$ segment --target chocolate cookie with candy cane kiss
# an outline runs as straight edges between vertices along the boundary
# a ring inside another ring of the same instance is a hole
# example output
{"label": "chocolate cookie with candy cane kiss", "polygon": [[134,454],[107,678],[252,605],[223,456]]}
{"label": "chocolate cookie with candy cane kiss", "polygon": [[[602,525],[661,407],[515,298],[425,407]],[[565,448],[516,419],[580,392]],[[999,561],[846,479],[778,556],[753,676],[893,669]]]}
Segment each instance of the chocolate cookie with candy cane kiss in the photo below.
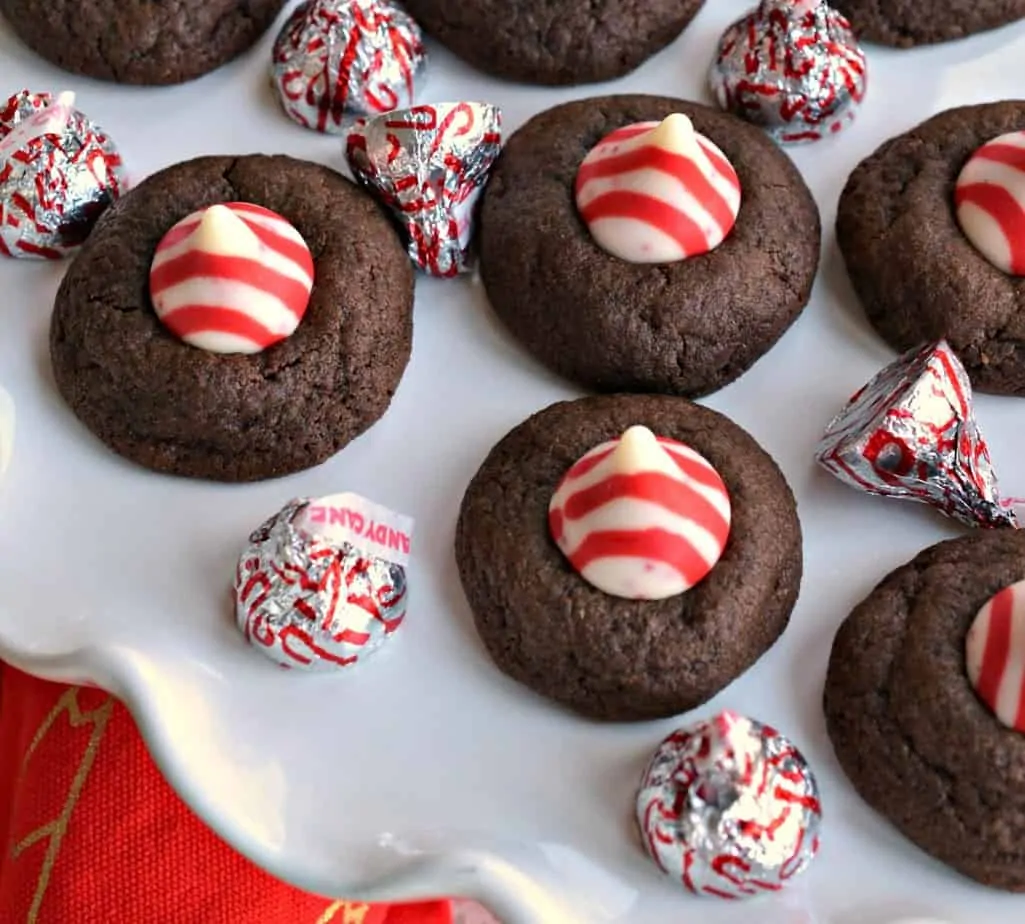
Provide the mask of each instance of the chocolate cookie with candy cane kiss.
{"label": "chocolate cookie with candy cane kiss", "polygon": [[901,352],[945,338],[961,359],[977,391],[1025,396],[1025,321],[1019,307],[1025,295],[1025,118],[1025,101],[1005,101],[946,110],[885,144],[855,168],[840,197],[836,227],[837,238],[851,280],[871,324],[890,345]]}
{"label": "chocolate cookie with candy cane kiss", "polygon": [[622,722],[680,714],[705,702],[745,671],[775,642],[786,626],[799,591],[802,573],[801,531],[791,490],[774,462],[750,435],[722,415],[678,397],[641,395],[593,396],[550,406],[516,427],[495,446],[473,479],[463,499],[456,533],[456,556],[461,580],[481,638],[497,667],[534,691],[588,716]]}
{"label": "chocolate cookie with candy cane kiss", "polygon": [[58,390],[79,419],[112,450],[143,466],[172,474],[226,481],[260,480],[303,470],[324,461],[373,424],[387,409],[411,354],[413,272],[402,245],[384,213],[365,192],[326,167],[286,157],[203,157],[170,167],[146,179],[105,214],[69,270],[56,296],[50,336],[51,358]]}
{"label": "chocolate cookie with candy cane kiss", "polygon": [[968,877],[998,889],[1025,893],[1025,533],[1018,530],[984,530],[934,545],[888,575],[848,617],[834,639],[825,686],[824,705],[828,731],[841,766],[860,796],[921,849]]}
{"label": "chocolate cookie with candy cane kiss", "polygon": [[690,101],[640,95],[586,99],[557,107],[532,118],[511,137],[495,167],[483,199],[479,228],[481,275],[495,313],[530,353],[559,374],[595,390],[658,392],[692,397],[712,392],[738,377],[775,344],[807,304],[819,260],[820,220],[814,200],[790,159],[759,129],[731,115]]}

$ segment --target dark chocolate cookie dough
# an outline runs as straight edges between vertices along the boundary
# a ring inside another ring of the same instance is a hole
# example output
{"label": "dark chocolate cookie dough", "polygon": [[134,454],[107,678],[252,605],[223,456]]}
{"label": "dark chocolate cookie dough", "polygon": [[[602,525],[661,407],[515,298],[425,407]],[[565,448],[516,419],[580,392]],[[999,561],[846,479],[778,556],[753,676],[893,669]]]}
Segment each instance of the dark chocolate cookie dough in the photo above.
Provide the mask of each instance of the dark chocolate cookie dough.
{"label": "dark chocolate cookie dough", "polygon": [[481,70],[511,80],[544,85],[582,84],[613,79],[628,73],[673,41],[699,12],[704,0],[564,0],[554,3],[549,0],[408,0],[404,4],[425,30],[461,58]]}
{"label": "dark chocolate cookie dough", "polygon": [[[51,356],[57,387],[79,419],[114,451],[144,466],[173,474],[228,481],[265,479],[309,468],[327,459],[374,423],[386,411],[411,354],[413,271],[401,243],[379,208],[364,192],[326,167],[286,157],[203,157],[171,167],[146,180],[105,213],[70,268],[57,294],[51,328]],[[315,262],[315,282],[307,312],[293,336],[256,355],[210,353],[183,343],[160,323],[150,301],[147,278],[155,248],[168,229],[194,210],[227,201],[247,201],[269,208],[290,221],[305,239]]]}
{"label": "dark chocolate cookie dough", "polygon": [[[692,102],[649,96],[636,95],[589,99],[560,106],[532,118],[511,137],[495,168],[483,200],[480,223],[481,274],[496,314],[533,355],[557,372],[593,390],[659,392],[690,396],[707,394],[737,378],[776,343],[807,304],[819,260],[820,222],[816,204],[793,163],[762,131],[730,115]],[[743,190],[740,212],[731,234],[712,252],[672,264],[631,264],[600,249],[575,207],[574,186],[577,170],[590,149],[611,131],[634,122],[661,120],[675,111],[687,114],[698,130],[720,147],[735,167]]]}
{"label": "dark chocolate cookie dough", "polygon": [[850,19],[857,31],[865,40],[904,48],[959,39],[1007,24],[1025,16],[1025,0],[832,0],[833,4]]}
{"label": "dark chocolate cookie dough", "polygon": [[1011,891],[1025,891],[1025,735],[1003,726],[973,692],[965,668],[965,635],[978,612],[994,593],[1025,577],[1025,532],[985,531],[935,545],[889,575],[847,619],[834,640],[825,687],[825,710],[829,733],[841,765],[860,795],[919,847],[960,872],[987,885]]}
{"label": "dark chocolate cookie dough", "polygon": [[[530,688],[588,716],[613,720],[639,720],[678,714],[702,704],[746,670],[775,642],[786,627],[798,594],[802,572],[801,531],[791,490],[773,461],[744,430],[720,414],[677,397],[620,395],[591,397],[550,406],[514,429],[492,450],[465,493],[457,526],[456,553],[460,577],[482,639],[498,668]],[[580,576],[551,540],[547,518],[550,498],[567,470],[587,451],[638,424],[691,446],[717,469],[731,495],[732,526],[724,553],[708,576],[686,593],[660,601],[629,600],[606,595]]]}
{"label": "dark chocolate cookie dough", "polygon": [[1025,101],[1009,101],[951,109],[886,143],[854,169],[840,198],[836,227],[837,238],[850,278],[872,325],[899,352],[945,337],[961,358],[975,388],[986,392],[1025,395],[1025,314],[1019,309],[1025,294],[1025,279],[1007,276],[987,261],[962,233],[955,214],[954,195],[956,180],[966,161],[979,146],[1001,134],[1025,129]]}
{"label": "dark chocolate cookie dough", "polygon": [[262,36],[285,4],[283,0],[91,0],[0,0],[0,12],[17,36],[35,52],[65,70],[90,77],[127,84],[159,85],[186,82],[213,70],[242,54]]}

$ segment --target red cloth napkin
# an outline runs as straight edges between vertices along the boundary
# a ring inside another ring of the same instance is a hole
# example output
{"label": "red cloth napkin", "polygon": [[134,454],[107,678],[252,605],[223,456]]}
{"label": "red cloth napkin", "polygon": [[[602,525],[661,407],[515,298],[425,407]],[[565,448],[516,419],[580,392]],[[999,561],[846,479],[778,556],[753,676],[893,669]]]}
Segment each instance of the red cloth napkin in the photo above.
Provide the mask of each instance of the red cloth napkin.
{"label": "red cloth napkin", "polygon": [[127,710],[105,692],[42,682],[0,665],[0,902],[0,921],[23,924],[453,924],[449,901],[409,906],[386,906],[334,901],[301,892],[272,878],[221,841],[179,800],[153,764]]}

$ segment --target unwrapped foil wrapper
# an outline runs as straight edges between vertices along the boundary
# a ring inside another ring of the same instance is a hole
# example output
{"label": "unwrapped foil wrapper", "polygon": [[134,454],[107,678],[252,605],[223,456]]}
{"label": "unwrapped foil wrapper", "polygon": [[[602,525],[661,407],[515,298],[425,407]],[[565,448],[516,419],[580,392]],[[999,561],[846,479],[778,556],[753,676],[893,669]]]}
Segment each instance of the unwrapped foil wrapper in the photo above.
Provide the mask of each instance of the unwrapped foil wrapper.
{"label": "unwrapped foil wrapper", "polygon": [[810,142],[835,134],[851,121],[865,94],[867,83],[867,61],[846,18],[826,3],[815,0],[762,0],[759,7],[729,27],[721,38],[709,75],[711,90],[720,107],[765,129],[779,144]]}
{"label": "unwrapped foil wrapper", "polygon": [[[60,259],[85,241],[97,219],[128,187],[121,158],[111,139],[96,125],[69,103],[57,101],[48,93],[32,93],[26,90],[11,97],[0,111],[0,253],[15,257]],[[19,135],[27,128],[29,137],[22,144]],[[44,127],[31,131],[34,120]]]}
{"label": "unwrapped foil wrapper", "polygon": [[501,112],[496,106],[482,103],[462,102],[420,106],[358,122],[347,137],[346,153],[354,177],[390,208],[405,230],[410,258],[419,269],[434,276],[451,277],[471,270],[476,205],[494,163],[501,150]]}
{"label": "unwrapped foil wrapper", "polygon": [[313,537],[296,523],[310,500],[294,499],[250,536],[249,545],[240,557],[235,579],[236,622],[248,641],[282,666],[310,671],[339,670],[365,661],[399,628],[406,614],[407,587],[404,567],[367,555],[349,544],[336,545]]}
{"label": "unwrapped foil wrapper", "polygon": [[412,105],[417,84],[422,80],[427,60],[421,28],[405,11],[389,0],[308,0],[297,7],[279,32],[273,49],[272,78],[286,113],[301,126],[332,134],[343,132],[346,117],[377,114]]}
{"label": "unwrapped foil wrapper", "polygon": [[700,724],[674,732],[662,742],[646,770],[637,799],[637,816],[646,850],[661,869],[696,894],[731,899],[754,896],[779,890],[806,868],[818,850],[821,813],[817,784],[806,762],[795,746],[775,729],[727,711]]}
{"label": "unwrapped foil wrapper", "polygon": [[974,418],[970,381],[959,359],[945,340],[928,346],[908,352],[878,374],[851,398],[847,406],[829,425],[817,449],[816,460],[839,479],[852,487],[869,493],[925,502],[965,524],[986,527],[1016,527],[1015,513],[1001,501],[987,447]]}

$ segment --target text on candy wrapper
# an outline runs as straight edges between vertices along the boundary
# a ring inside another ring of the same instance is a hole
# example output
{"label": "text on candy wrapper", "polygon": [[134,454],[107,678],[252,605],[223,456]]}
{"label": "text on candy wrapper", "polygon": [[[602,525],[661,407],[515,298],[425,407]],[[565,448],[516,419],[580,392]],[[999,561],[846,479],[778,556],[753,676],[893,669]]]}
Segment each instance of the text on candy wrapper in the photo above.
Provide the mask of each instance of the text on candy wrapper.
{"label": "text on candy wrapper", "polygon": [[356,536],[373,542],[387,549],[409,555],[411,546],[411,536],[405,532],[367,518],[361,513],[346,507],[311,505],[308,509],[310,523],[329,526],[339,526],[352,532]]}

